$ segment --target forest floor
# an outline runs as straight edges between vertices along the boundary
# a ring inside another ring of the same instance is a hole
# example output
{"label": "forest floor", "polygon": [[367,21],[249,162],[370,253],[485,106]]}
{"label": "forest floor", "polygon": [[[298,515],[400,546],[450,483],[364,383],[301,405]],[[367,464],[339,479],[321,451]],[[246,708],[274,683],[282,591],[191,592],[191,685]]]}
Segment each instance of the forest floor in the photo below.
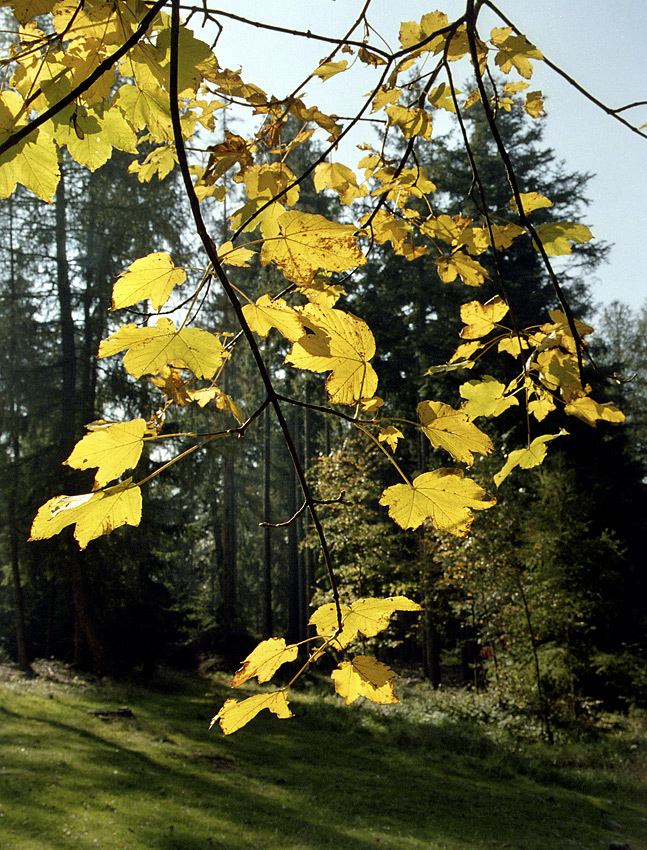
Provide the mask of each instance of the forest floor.
{"label": "forest floor", "polygon": [[133,850],[315,850],[332,847],[338,850],[484,850],[489,847],[528,850],[602,849],[616,843],[637,850],[647,850],[647,719],[638,716],[606,718],[606,731],[548,745],[501,734],[474,720],[461,719],[411,683],[400,706],[382,708],[356,704],[349,707],[314,684],[291,696],[294,718],[286,722],[264,713],[231,737],[208,724],[230,692],[222,673],[206,678],[168,673],[147,684],[85,679],[56,662],[41,662],[38,678],[25,679],[9,666],[0,669],[0,849],[5,850],[57,850],[61,848],[126,848]]}

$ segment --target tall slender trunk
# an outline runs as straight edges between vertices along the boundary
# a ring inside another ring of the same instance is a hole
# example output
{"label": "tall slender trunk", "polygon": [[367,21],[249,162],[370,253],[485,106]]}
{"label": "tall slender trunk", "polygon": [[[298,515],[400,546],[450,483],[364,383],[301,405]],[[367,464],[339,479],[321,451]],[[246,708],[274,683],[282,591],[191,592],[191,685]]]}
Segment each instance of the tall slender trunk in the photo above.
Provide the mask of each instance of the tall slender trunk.
{"label": "tall slender trunk", "polygon": [[[55,198],[56,232],[57,287],[59,305],[61,386],[59,417],[59,450],[62,461],[66,459],[74,445],[77,437],[79,406],[77,386],[77,364],[72,292],[67,254],[67,204],[65,170],[61,163],[61,174]],[[109,667],[107,654],[101,638],[91,606],[85,559],[69,533],[67,544],[76,622],[90,653],[93,666],[100,672],[106,671]],[[75,649],[75,656],[81,654]]]}
{"label": "tall slender trunk", "polygon": [[[272,636],[273,629],[272,584],[272,560],[271,529],[266,525],[263,530],[263,634],[266,639]],[[271,430],[270,409],[268,405],[263,412],[263,472],[264,476],[263,493],[263,522],[271,523]]]}
{"label": "tall slender trunk", "polygon": [[[287,577],[288,589],[288,634],[290,642],[298,642],[301,638],[301,614],[299,578],[300,569],[299,560],[299,529],[297,520],[291,522],[288,528],[288,573]],[[288,513],[290,517],[294,517],[299,507],[299,485],[295,470],[290,466],[288,488]],[[295,407],[292,412],[291,428],[298,451],[298,426],[299,412]]]}
{"label": "tall slender trunk", "polygon": [[[17,660],[20,669],[29,674],[33,673],[31,666],[27,639],[25,617],[25,606],[20,567],[20,545],[22,536],[19,528],[20,468],[21,446],[19,422],[20,412],[17,394],[18,380],[15,357],[10,356],[8,360],[9,416],[10,427],[11,461],[7,494],[7,514],[12,580]],[[10,311],[9,318],[10,350],[17,350],[15,335],[18,324],[18,302],[19,294],[14,249],[13,208],[13,199],[9,197],[9,245],[10,267]]]}

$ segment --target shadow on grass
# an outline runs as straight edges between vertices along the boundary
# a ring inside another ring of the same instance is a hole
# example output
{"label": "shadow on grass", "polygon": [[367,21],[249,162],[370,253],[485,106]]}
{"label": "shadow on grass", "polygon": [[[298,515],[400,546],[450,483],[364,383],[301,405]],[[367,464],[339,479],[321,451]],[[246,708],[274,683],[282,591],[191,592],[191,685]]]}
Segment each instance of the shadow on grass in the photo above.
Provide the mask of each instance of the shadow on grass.
{"label": "shadow on grass", "polygon": [[208,721],[222,701],[224,693],[201,680],[176,693],[136,689],[111,694],[132,707],[136,718],[105,723],[88,713],[91,708],[106,705],[106,692],[39,696],[35,689],[23,698],[18,690],[0,696],[0,846],[5,850],[81,847],[128,848],[132,850],[188,850],[261,848],[265,850],[314,850],[319,848],[425,850],[511,846],[532,850],[561,850],[569,845],[597,849],[612,837],[603,827],[609,815],[601,801],[555,783],[548,785],[550,767],[537,781],[527,763],[494,744],[476,729],[437,727],[332,704],[304,695],[294,695],[295,718],[287,722],[262,715],[236,735],[224,739],[217,730],[207,731]]}

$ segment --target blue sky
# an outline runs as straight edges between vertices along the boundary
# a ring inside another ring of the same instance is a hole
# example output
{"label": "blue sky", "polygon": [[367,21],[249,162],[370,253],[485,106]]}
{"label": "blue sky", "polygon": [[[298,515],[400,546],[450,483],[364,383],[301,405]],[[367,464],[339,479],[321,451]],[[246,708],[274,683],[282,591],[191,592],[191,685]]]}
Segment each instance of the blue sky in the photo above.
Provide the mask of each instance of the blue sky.
{"label": "blue sky", "polygon": [[[590,206],[585,217],[596,238],[613,244],[608,263],[599,269],[592,287],[594,299],[603,305],[617,299],[637,308],[647,301],[646,259],[647,225],[642,205],[647,198],[647,140],[635,135],[596,108],[539,62],[530,87],[541,89],[548,98],[544,140],[569,169],[596,174],[589,187]],[[647,10],[634,0],[559,0],[501,0],[498,7],[553,61],[597,97],[612,107],[647,98]],[[324,44],[304,39],[298,41],[221,19],[225,26],[215,51],[222,66],[242,69],[244,78],[281,97],[294,89],[328,52]],[[363,0],[222,0],[218,8],[261,21],[337,37],[345,32],[362,8]],[[387,0],[372,0],[368,19],[392,47],[397,47],[400,20],[419,20],[422,15],[438,8],[453,19],[464,11],[464,0],[446,0],[431,4],[415,0],[398,3]],[[349,116],[362,95],[372,87],[373,76],[359,67],[352,77],[346,73],[325,82],[311,81],[306,88],[307,102],[340,114],[340,97]],[[482,16],[482,36],[499,23],[488,9]],[[647,106],[625,114],[647,125]],[[339,155],[353,166],[357,159],[350,144]]]}

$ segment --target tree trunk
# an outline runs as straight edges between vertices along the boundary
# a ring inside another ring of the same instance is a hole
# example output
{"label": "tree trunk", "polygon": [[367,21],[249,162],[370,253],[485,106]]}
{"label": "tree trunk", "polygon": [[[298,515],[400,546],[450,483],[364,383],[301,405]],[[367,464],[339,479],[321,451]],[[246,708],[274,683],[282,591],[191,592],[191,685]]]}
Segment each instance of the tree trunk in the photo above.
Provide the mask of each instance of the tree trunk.
{"label": "tree trunk", "polygon": [[[266,525],[263,530],[263,634],[266,639],[272,636],[273,628],[272,587],[272,562],[271,529]],[[268,405],[264,411],[264,424],[263,439],[264,443],[263,460],[264,485],[263,494],[263,522],[271,523],[271,430],[270,409]]]}

